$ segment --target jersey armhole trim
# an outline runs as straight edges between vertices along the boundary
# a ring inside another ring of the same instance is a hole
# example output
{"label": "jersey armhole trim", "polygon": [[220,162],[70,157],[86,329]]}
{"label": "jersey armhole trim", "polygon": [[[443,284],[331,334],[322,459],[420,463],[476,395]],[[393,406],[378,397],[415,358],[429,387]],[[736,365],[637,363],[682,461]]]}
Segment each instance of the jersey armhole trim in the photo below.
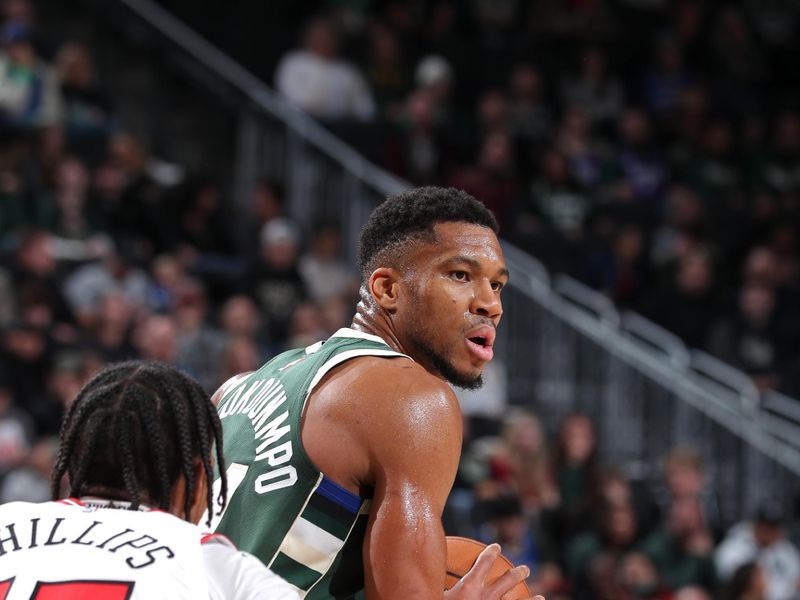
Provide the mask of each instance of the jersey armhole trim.
{"label": "jersey armhole trim", "polygon": [[208,533],[203,535],[200,541],[201,545],[209,544],[211,543],[224,545],[229,547],[235,550],[237,549],[236,545],[226,536],[224,534],[216,533]]}
{"label": "jersey armhole trim", "polygon": [[348,350],[335,355],[327,361],[319,368],[309,384],[306,391],[302,409],[304,413],[307,401],[313,391],[325,375],[335,367],[342,363],[357,357],[368,356],[407,358],[413,361],[409,356],[390,349],[379,349],[359,348],[361,349]]}

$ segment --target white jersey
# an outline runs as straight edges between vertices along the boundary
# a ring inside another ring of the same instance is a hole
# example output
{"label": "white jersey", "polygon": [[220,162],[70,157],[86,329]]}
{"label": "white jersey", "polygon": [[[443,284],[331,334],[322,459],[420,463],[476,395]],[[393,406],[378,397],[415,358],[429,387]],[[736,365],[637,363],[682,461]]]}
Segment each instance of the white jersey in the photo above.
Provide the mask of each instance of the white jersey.
{"label": "white jersey", "polygon": [[107,503],[69,499],[41,504],[16,502],[0,505],[0,600],[75,600],[89,598],[94,600],[197,599],[264,598],[270,600],[296,600],[298,596],[289,585],[268,570],[255,557],[236,551],[228,541],[220,536],[206,533],[199,527],[163,511],[148,509],[134,511],[108,507]]}

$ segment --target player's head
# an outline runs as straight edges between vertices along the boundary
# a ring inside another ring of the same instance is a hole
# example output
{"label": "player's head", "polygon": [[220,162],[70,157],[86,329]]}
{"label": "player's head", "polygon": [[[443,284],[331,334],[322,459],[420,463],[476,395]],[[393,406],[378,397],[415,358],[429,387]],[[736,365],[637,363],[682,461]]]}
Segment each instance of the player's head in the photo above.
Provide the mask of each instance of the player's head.
{"label": "player's head", "polygon": [[[61,481],[65,473],[69,476],[70,496],[90,495],[130,502],[133,510],[143,503],[178,515],[195,523],[208,505],[210,517],[213,513],[213,493],[209,484],[213,477],[212,445],[216,443],[216,460],[223,465],[220,421],[208,394],[193,380],[172,367],[157,362],[131,361],[110,366],[102,370],[83,387],[69,408],[62,424],[59,453],[51,482],[53,497],[57,498]],[[224,506],[227,491],[224,476],[218,502]]]}
{"label": "player's head", "polygon": [[404,349],[427,369],[456,385],[471,388],[480,386],[483,366],[491,359],[495,330],[502,314],[500,291],[507,280],[507,270],[497,237],[498,225],[492,213],[481,203],[465,192],[452,188],[422,187],[390,197],[372,213],[360,236],[359,261],[362,283],[362,308],[381,310]]}

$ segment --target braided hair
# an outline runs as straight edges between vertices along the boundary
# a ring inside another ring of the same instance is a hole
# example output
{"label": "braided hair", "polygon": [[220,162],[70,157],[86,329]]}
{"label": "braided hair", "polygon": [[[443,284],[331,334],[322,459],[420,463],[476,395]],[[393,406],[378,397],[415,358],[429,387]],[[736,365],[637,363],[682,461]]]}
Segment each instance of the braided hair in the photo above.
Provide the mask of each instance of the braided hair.
{"label": "braided hair", "polygon": [[[212,443],[216,446],[217,465],[223,465],[221,423],[208,395],[199,384],[173,367],[157,362],[129,361],[112,365],[102,370],[83,387],[67,411],[61,428],[59,452],[51,481],[51,492],[54,499],[58,498],[61,481],[66,473],[69,477],[69,494],[76,497],[101,490],[102,495],[128,501],[132,510],[137,510],[142,502],[169,511],[172,490],[182,474],[186,483],[184,518],[189,521],[192,502],[199,482],[195,480],[193,465],[198,456],[203,462],[207,483],[208,524],[214,514],[213,489]],[[222,472],[221,489],[217,500],[220,510],[226,502],[228,484]]]}

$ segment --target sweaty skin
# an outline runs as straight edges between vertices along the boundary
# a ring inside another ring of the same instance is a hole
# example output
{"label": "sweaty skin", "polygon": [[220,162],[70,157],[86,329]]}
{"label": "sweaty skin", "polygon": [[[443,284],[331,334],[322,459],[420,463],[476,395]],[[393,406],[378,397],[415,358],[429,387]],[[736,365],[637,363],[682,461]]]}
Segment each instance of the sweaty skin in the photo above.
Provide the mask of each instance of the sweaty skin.
{"label": "sweaty skin", "polygon": [[[459,463],[462,435],[461,415],[456,397],[442,377],[469,382],[476,381],[492,353],[467,339],[479,337],[490,346],[502,315],[500,292],[509,275],[495,232],[478,225],[458,222],[435,224],[436,243],[418,242],[409,247],[402,265],[376,268],[363,288],[352,328],[381,337],[392,349],[412,357],[390,359],[368,356],[351,359],[329,372],[310,395],[301,425],[302,444],[319,470],[352,493],[373,496],[363,553],[367,600],[443,599],[446,547],[441,517]],[[501,600],[504,593],[529,575],[527,567],[516,567],[491,586],[483,586],[483,580],[500,548],[489,545],[471,571],[444,597],[450,600]]]}

